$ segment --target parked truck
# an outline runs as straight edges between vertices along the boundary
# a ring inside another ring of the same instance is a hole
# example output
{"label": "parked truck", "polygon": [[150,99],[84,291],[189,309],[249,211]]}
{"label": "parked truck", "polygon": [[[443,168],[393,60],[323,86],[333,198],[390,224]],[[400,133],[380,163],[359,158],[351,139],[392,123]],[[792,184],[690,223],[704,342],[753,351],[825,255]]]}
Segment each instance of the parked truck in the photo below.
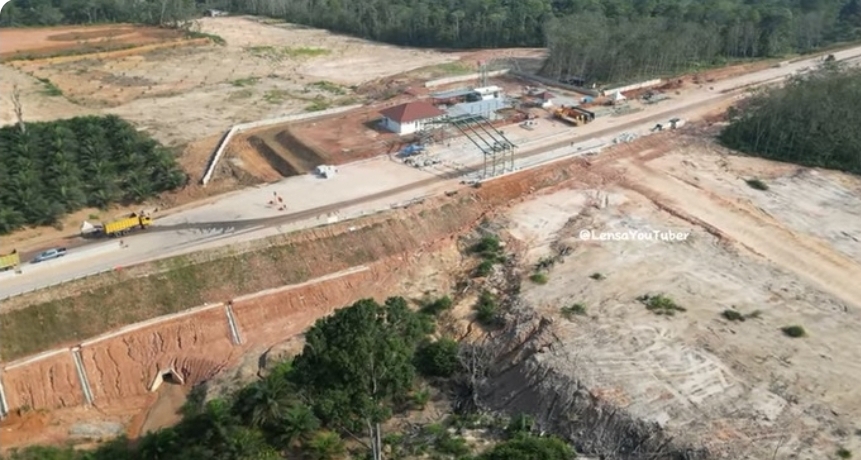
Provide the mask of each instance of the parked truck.
{"label": "parked truck", "polygon": [[92,224],[85,221],[82,226],[81,230],[81,234],[86,237],[99,237],[103,236],[112,237],[120,237],[133,231],[147,229],[152,223],[152,217],[142,212],[140,213],[133,213],[123,218],[118,219],[102,224]]}
{"label": "parked truck", "polygon": [[595,119],[595,114],[593,112],[577,107],[563,106],[553,112],[556,118],[566,122],[574,126],[580,126],[590,122]]}
{"label": "parked truck", "polygon": [[0,272],[8,270],[17,268],[20,264],[20,257],[16,250],[13,250],[10,254],[0,255]]}

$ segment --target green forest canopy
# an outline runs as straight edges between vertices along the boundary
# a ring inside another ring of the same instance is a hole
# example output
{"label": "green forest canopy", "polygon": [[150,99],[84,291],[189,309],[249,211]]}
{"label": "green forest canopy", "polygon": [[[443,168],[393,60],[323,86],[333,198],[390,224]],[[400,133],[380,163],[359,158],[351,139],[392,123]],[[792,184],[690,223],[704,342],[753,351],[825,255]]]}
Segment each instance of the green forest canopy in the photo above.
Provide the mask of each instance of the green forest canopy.
{"label": "green forest canopy", "polygon": [[[470,456],[471,449],[461,437],[447,430],[458,420],[452,417],[446,427],[440,424],[426,426],[418,433],[380,433],[379,438],[371,435],[394,413],[402,413],[428,402],[428,393],[419,386],[424,367],[415,356],[418,344],[433,344],[428,337],[435,327],[434,317],[410,310],[404,298],[394,297],[381,305],[370,299],[361,300],[329,317],[318,320],[308,333],[305,348],[294,361],[281,363],[267,376],[229,396],[202,403],[199,392],[183,409],[184,418],[179,425],[146,435],[132,448],[124,438],[110,442],[93,451],[76,451],[71,448],[31,447],[4,457],[9,460],[274,460],[284,458],[318,460],[350,458],[374,458],[366,455],[378,438],[391,454],[384,458],[428,458],[457,458],[461,460],[572,460],[575,456],[572,448],[559,438],[535,436],[533,423],[526,417],[517,418],[506,427],[495,427],[502,442],[477,456]],[[454,380],[435,380],[438,386],[452,385]],[[447,360],[457,363],[457,355],[449,354]]]}
{"label": "green forest canopy", "polygon": [[834,62],[825,62],[821,67],[806,74],[795,76],[784,87],[763,90],[743,102],[743,110],[731,110],[731,123],[721,134],[720,139],[727,146],[755,156],[813,167],[823,167],[861,174],[861,113],[858,109],[861,105],[861,69],[844,67]]}
{"label": "green forest canopy", "polygon": [[173,153],[117,116],[87,116],[49,122],[26,123],[24,132],[16,125],[0,128],[0,230],[0,234],[6,234],[27,225],[47,225],[56,223],[62,216],[86,207],[103,208],[114,203],[136,203],[164,191],[174,189],[184,184],[187,178],[177,165]]}
{"label": "green forest canopy", "polygon": [[402,45],[457,48],[548,46],[551,53],[543,74],[556,78],[580,77],[590,82],[607,83],[689,70],[699,65],[716,65],[729,59],[770,57],[793,52],[806,52],[832,43],[861,39],[861,0],[430,0],[212,0],[195,2],[190,0],[14,0],[0,12],[0,25],[52,25],[56,24],[125,21],[165,24],[161,4],[172,20],[195,16],[205,8],[220,8],[235,12],[268,16],[379,41]]}

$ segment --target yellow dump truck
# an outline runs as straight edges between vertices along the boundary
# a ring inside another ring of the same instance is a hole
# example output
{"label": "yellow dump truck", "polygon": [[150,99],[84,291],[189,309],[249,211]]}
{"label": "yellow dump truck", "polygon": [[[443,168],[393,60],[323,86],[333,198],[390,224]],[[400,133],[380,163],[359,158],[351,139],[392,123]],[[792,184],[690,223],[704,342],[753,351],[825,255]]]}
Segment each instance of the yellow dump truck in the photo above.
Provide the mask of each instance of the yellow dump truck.
{"label": "yellow dump truck", "polygon": [[17,251],[13,250],[10,254],[0,255],[0,271],[4,271],[8,270],[13,269],[20,265],[20,257]]}
{"label": "yellow dump truck", "polygon": [[152,224],[152,218],[144,213],[132,213],[129,216],[111,221],[107,223],[94,225],[86,222],[82,225],[81,232],[82,236],[95,237],[101,236],[116,237],[121,236],[138,229],[145,229]]}

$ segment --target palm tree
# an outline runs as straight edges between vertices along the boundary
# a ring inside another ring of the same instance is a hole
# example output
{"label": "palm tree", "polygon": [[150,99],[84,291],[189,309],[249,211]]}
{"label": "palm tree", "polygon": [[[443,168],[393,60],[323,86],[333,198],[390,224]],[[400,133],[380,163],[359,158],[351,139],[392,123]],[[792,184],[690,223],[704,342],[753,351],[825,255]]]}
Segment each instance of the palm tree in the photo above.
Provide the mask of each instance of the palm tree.
{"label": "palm tree", "polygon": [[319,428],[320,423],[309,407],[303,404],[299,404],[288,409],[282,420],[280,425],[281,433],[279,437],[280,443],[286,448],[293,447],[298,441],[305,441],[308,436]]}
{"label": "palm tree", "polygon": [[341,457],[345,451],[345,447],[339,435],[329,431],[321,431],[316,433],[307,445],[307,449],[308,457],[312,460],[333,460]]}

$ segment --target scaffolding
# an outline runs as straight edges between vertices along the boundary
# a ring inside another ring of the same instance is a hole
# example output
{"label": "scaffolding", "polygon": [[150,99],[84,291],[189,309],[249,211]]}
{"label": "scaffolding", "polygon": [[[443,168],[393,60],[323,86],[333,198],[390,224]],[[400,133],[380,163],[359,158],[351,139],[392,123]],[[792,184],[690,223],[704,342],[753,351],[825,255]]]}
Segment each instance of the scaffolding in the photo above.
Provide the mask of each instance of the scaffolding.
{"label": "scaffolding", "polygon": [[485,117],[476,115],[464,115],[444,120],[450,125],[453,126],[476,146],[482,153],[484,157],[482,179],[486,179],[514,169],[514,154],[517,146],[512,142]]}

